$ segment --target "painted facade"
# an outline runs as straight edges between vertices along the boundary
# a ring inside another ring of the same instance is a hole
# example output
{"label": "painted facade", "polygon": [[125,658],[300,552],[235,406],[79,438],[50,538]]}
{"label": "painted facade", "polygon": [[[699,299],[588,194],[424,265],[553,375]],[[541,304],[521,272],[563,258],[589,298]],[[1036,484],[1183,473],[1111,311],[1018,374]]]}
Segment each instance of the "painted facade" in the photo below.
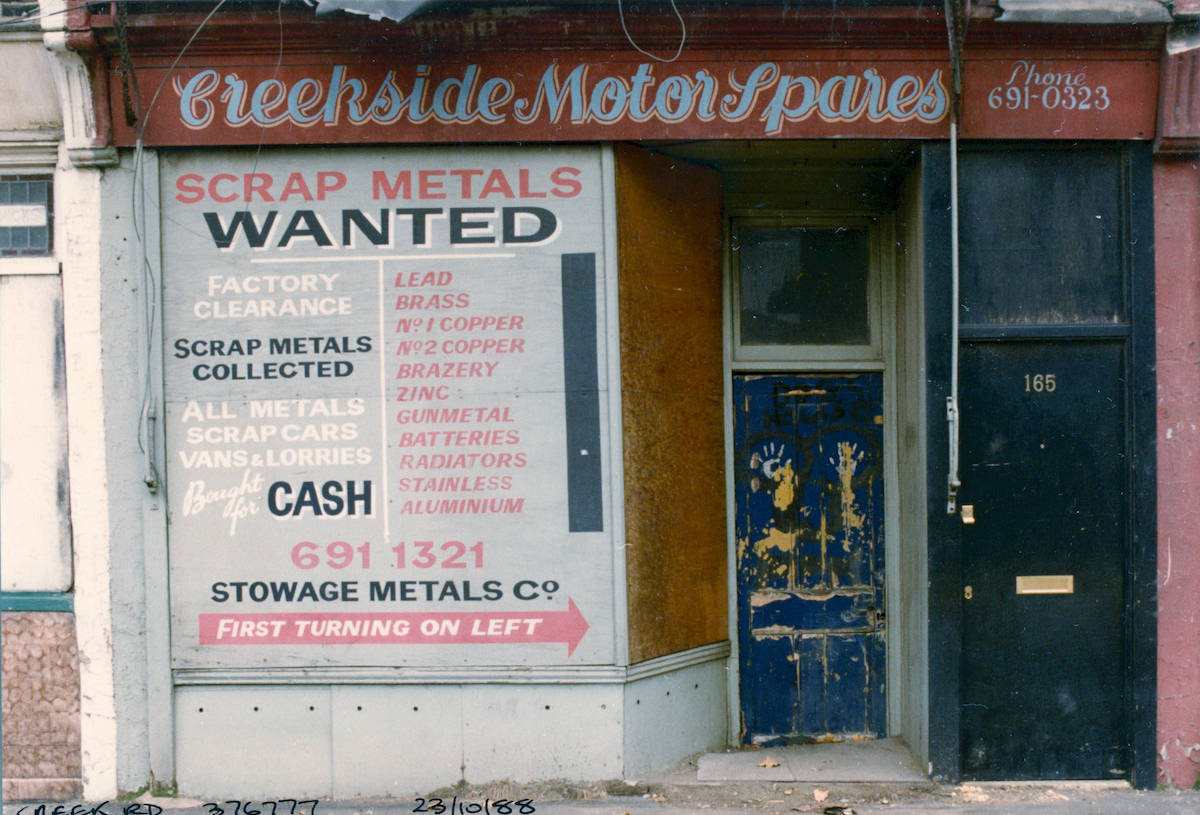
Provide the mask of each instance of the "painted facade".
{"label": "painted facade", "polygon": [[0,59],[6,67],[0,86],[0,279],[0,528],[3,590],[2,623],[4,797],[68,797],[81,793],[79,659],[76,624],[70,597],[73,581],[70,515],[66,494],[69,488],[63,348],[63,274],[61,270],[61,240],[54,223],[65,215],[56,196],[72,172],[59,160],[63,118],[55,83],[55,59],[44,47],[38,22],[23,23],[20,18],[36,4],[4,4],[0,9]]}
{"label": "painted facade", "polygon": [[[165,12],[152,3],[73,8],[42,2],[41,29],[0,43],[41,62],[49,121],[4,124],[53,184],[53,269],[4,271],[5,414],[4,457],[5,647],[4,772],[6,796],[107,798],[147,786],[197,796],[399,796],[465,781],[629,778],[726,745],[899,736],[935,779],[1109,777],[1190,787],[1200,766],[1194,588],[1199,577],[1189,499],[1195,450],[1194,311],[1200,194],[1197,52],[1186,45],[1195,10],[1148,3],[1136,19],[1006,21],[1004,3],[975,6],[962,39],[948,40],[942,4],[801,10],[651,4],[623,17],[615,4],[445,3],[403,22],[314,13],[304,3]],[[1097,669],[1029,683],[1031,721],[978,718],[1012,694],[985,681],[998,654],[1007,666],[1089,664]],[[53,734],[22,724],[41,702],[20,688],[46,658],[55,663]],[[12,757],[79,732],[74,764],[31,772]],[[8,508],[40,500],[39,526],[12,530]],[[1093,436],[1061,428],[1082,413]],[[985,618],[1014,624],[999,643]],[[1097,629],[1072,640],[1074,618]],[[51,647],[27,627],[57,631]]]}

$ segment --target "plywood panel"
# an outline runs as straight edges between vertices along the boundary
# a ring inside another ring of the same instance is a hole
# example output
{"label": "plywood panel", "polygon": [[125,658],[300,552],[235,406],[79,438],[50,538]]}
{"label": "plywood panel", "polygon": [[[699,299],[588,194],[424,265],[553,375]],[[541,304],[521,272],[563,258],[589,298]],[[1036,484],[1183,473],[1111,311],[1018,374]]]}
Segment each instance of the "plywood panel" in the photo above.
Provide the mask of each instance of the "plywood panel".
{"label": "plywood panel", "polygon": [[719,175],[706,168],[630,146],[617,146],[616,178],[618,241],[630,662],[637,662],[727,638],[726,532],[723,460],[723,406],[721,328],[721,199]]}

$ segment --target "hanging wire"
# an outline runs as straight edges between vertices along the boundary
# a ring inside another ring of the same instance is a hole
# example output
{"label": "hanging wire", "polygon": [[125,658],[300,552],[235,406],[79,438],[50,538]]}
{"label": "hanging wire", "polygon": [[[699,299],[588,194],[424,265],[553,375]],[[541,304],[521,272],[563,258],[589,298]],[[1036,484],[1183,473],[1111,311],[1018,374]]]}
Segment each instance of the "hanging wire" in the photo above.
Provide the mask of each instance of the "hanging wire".
{"label": "hanging wire", "polygon": [[[211,19],[228,1],[219,0],[194,30],[160,81],[144,113],[140,111],[140,94],[137,89],[136,74],[128,48],[126,21],[128,8],[126,3],[115,2],[114,30],[118,38],[119,55],[123,84],[122,91],[127,124],[138,124],[134,156],[131,210],[133,227],[141,261],[144,299],[143,319],[145,363],[143,367],[142,400],[137,429],[138,446],[145,459],[144,482],[153,495],[161,486],[153,424],[158,419],[151,370],[151,364],[158,312],[159,283],[146,246],[146,195],[143,136],[150,115],[165,84],[187,51]],[[40,7],[26,14],[0,21],[0,31],[25,28],[32,23],[43,24],[48,20],[91,5],[87,1],[61,7],[51,12],[43,12]]]}
{"label": "hanging wire", "polygon": [[952,121],[960,122],[962,86],[962,55],[969,13],[969,0],[944,0],[944,10],[946,21],[951,64],[952,102]]}
{"label": "hanging wire", "polygon": [[139,449],[145,457],[144,481],[151,493],[156,494],[161,485],[161,474],[158,467],[156,438],[153,426],[159,417],[155,398],[151,361],[154,357],[154,344],[158,315],[159,282],[147,248],[145,163],[143,139],[144,132],[161,91],[189,48],[216,13],[226,4],[227,0],[220,0],[196,27],[159,82],[144,112],[139,116],[133,166],[134,178],[132,199],[133,226],[141,260],[144,297],[143,325],[146,357],[143,369],[142,403],[137,430]]}
{"label": "hanging wire", "polygon": [[669,59],[658,56],[640,47],[634,40],[627,27],[623,5],[623,0],[618,0],[618,7],[621,25],[627,40],[634,49],[646,56],[663,63],[674,63],[680,56],[687,39],[687,32],[685,20],[679,11],[675,0],[670,0],[671,7],[680,24],[681,32],[679,43],[675,54]]}
{"label": "hanging wire", "polygon": [[116,7],[113,23],[114,32],[117,37],[119,53],[119,68],[122,78],[122,98],[126,124],[132,127],[139,119],[138,109],[140,101],[136,77],[129,48],[127,23],[128,15],[128,3],[119,3]]}

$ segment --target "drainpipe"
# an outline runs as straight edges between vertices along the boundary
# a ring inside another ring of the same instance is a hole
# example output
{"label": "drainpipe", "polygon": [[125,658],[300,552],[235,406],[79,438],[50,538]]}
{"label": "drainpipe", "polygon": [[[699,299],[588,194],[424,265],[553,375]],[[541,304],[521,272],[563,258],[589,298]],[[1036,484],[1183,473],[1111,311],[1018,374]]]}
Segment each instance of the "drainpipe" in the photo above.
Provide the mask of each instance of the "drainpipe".
{"label": "drainpipe", "polygon": [[959,437],[960,417],[958,400],[959,312],[960,282],[959,237],[958,158],[958,129],[962,83],[962,45],[965,34],[966,18],[965,0],[944,0],[951,67],[950,144],[951,272],[951,291],[952,303],[951,326],[950,393],[946,400],[949,446],[947,486],[947,514],[955,514],[958,509],[958,490],[961,485],[959,461]]}

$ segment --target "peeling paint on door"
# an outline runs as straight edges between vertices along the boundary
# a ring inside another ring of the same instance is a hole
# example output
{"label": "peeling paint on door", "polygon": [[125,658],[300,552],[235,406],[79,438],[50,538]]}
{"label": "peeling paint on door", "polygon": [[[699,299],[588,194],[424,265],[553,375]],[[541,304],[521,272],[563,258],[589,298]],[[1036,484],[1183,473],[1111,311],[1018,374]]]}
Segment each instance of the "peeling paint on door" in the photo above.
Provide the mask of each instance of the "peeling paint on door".
{"label": "peeling paint on door", "polygon": [[743,743],[761,744],[859,739],[885,735],[885,657],[882,450],[882,374],[785,376],[735,376],[734,383],[735,422],[734,427],[738,601]]}

